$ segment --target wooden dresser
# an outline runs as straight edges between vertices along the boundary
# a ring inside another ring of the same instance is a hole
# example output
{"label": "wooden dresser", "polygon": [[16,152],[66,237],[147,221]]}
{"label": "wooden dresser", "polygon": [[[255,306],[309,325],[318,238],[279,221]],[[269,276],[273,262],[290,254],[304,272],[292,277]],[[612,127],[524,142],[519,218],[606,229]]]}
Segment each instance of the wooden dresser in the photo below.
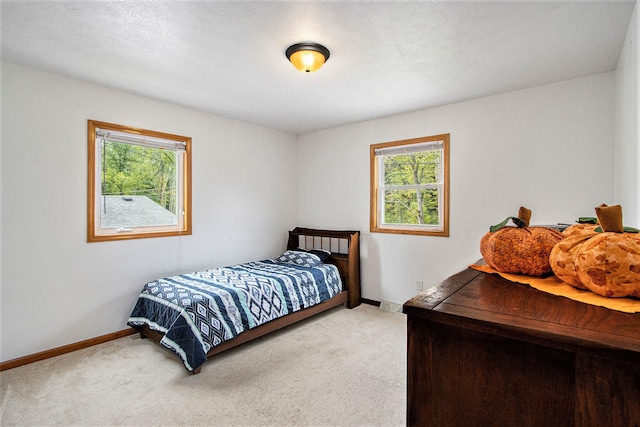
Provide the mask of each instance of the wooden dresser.
{"label": "wooden dresser", "polygon": [[446,426],[640,426],[640,314],[628,314],[574,301],[535,290],[527,285],[510,282],[498,276],[467,269],[405,302],[404,311],[407,315],[408,352],[407,385],[407,426]]}

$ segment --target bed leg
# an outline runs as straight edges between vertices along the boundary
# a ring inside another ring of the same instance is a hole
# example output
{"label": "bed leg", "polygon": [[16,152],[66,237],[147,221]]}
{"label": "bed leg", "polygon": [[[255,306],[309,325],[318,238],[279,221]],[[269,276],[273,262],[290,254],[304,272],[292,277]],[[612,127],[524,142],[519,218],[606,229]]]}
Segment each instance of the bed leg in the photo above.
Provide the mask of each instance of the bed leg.
{"label": "bed leg", "polygon": [[198,369],[193,370],[192,374],[193,373],[195,375],[200,373],[201,371],[201,367],[196,368]]}

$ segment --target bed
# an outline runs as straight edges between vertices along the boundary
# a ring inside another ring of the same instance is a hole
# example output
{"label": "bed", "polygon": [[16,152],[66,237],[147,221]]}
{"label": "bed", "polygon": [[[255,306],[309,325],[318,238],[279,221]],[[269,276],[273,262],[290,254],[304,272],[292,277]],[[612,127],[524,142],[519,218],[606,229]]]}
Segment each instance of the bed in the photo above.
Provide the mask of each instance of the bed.
{"label": "bed", "polygon": [[172,351],[179,357],[188,371],[198,374],[207,358],[340,305],[352,308],[360,304],[360,276],[359,231],[322,230],[298,227],[290,231],[286,250],[277,258],[206,270],[159,279],[146,284],[140,294],[127,324],[138,329],[142,337],[151,339]]}

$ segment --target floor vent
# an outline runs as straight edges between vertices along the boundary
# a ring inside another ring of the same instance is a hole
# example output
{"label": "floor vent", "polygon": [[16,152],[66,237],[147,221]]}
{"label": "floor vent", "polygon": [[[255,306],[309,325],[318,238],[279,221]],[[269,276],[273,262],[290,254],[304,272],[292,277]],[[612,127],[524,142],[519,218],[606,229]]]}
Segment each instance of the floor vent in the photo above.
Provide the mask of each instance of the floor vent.
{"label": "floor vent", "polygon": [[380,304],[380,309],[387,311],[398,313],[402,313],[402,305],[384,301],[383,300]]}

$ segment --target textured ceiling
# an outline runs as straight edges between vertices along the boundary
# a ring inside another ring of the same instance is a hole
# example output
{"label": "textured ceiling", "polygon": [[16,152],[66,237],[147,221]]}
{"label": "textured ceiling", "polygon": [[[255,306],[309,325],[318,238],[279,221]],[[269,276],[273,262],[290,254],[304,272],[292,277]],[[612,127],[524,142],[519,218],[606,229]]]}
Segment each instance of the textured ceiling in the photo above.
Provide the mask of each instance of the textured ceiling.
{"label": "textured ceiling", "polygon": [[[1,59],[243,121],[299,134],[488,95],[614,70],[617,63],[636,0],[616,1],[330,1],[1,1]],[[316,40],[331,49],[331,58],[319,72],[305,74],[294,69],[283,54],[291,43]]]}

